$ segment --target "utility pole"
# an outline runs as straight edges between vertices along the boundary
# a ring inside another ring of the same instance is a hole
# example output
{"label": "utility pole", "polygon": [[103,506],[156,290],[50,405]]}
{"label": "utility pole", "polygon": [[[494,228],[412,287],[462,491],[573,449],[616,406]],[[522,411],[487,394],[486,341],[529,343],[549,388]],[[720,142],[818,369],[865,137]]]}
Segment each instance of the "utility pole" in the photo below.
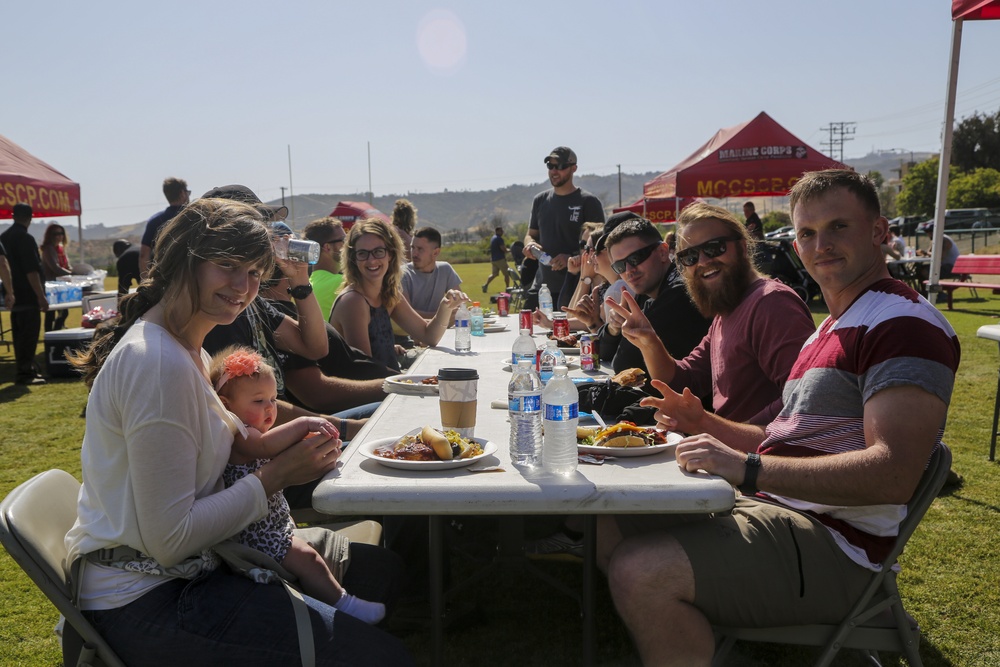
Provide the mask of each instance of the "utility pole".
{"label": "utility pole", "polygon": [[295,218],[294,209],[294,195],[292,175],[292,162],[290,144],[287,145],[288,157],[289,181],[290,185],[289,188],[291,201],[290,214],[290,222],[293,229],[294,229],[294,222]]}
{"label": "utility pole", "polygon": [[842,162],[844,159],[844,142],[853,140],[857,123],[855,122],[831,122],[828,127],[819,130],[829,132],[829,141],[825,142],[820,142],[822,146],[828,147],[830,156],[835,158]]}
{"label": "utility pole", "polygon": [[619,164],[617,165],[618,173],[618,188],[619,204],[619,208],[622,207],[622,184],[621,165]]}
{"label": "utility pole", "polygon": [[370,142],[371,141],[367,142],[368,164],[368,171],[369,189],[368,193],[369,197],[369,204],[373,206],[373,194],[372,190],[371,169],[371,159],[370,146]]}
{"label": "utility pole", "polygon": [[285,193],[286,187],[284,186],[280,186],[282,202],[282,206],[285,206]]}

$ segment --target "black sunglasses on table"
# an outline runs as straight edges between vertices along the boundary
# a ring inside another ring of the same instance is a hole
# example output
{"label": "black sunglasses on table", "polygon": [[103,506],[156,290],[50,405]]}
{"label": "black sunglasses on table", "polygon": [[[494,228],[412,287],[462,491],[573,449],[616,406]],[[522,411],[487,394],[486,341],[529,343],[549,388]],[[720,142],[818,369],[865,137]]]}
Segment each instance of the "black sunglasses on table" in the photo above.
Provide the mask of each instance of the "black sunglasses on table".
{"label": "black sunglasses on table", "polygon": [[734,242],[742,240],[740,237],[733,236],[715,238],[698,245],[687,248],[676,252],[676,258],[678,263],[686,267],[694,266],[698,262],[700,253],[704,253],[707,258],[712,259],[723,255],[727,250],[727,242]]}
{"label": "black sunglasses on table", "polygon": [[611,263],[611,268],[616,274],[620,275],[626,271],[626,265],[632,266],[633,268],[637,267],[649,258],[649,256],[663,243],[653,243],[632,253],[623,259],[615,261]]}

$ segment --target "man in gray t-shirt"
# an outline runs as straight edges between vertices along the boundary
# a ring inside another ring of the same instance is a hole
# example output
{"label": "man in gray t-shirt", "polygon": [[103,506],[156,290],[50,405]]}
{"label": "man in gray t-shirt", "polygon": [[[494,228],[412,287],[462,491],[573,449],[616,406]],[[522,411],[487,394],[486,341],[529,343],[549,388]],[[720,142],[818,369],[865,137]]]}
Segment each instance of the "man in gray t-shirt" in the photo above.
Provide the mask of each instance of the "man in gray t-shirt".
{"label": "man in gray t-shirt", "polygon": [[577,169],[577,158],[575,152],[566,147],[561,146],[554,149],[544,159],[552,188],[539,194],[534,198],[528,232],[524,240],[526,255],[537,260],[543,249],[552,259],[548,266],[541,264],[542,280],[548,285],[556,304],[559,300],[558,296],[566,277],[567,260],[580,252],[579,240],[581,228],[584,222],[605,222],[604,207],[597,197],[575,186],[573,176]]}
{"label": "man in gray t-shirt", "polygon": [[416,231],[411,242],[411,253],[412,261],[404,265],[401,287],[404,295],[416,311],[425,318],[432,318],[435,314],[442,298],[448,289],[457,289],[461,283],[461,279],[449,263],[437,261],[441,248],[441,234],[432,227],[423,227]]}

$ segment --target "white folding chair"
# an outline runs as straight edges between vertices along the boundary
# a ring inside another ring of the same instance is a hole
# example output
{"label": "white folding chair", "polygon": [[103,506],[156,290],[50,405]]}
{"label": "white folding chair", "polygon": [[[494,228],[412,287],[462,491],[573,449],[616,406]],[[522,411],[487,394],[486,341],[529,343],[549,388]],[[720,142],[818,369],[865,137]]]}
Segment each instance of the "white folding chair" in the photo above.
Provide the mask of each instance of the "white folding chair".
{"label": "white folding chair", "polygon": [[713,666],[721,667],[736,640],[816,646],[824,647],[815,665],[821,667],[829,665],[841,648],[859,649],[871,664],[880,665],[879,650],[905,654],[910,667],[922,667],[919,651],[920,629],[915,619],[905,612],[897,586],[894,566],[906,543],[943,486],[951,466],[952,456],[947,446],[942,444],[937,448],[913,496],[907,505],[907,515],[901,524],[895,546],[883,561],[881,571],[873,574],[869,583],[846,617],[838,624],[818,624],[764,628],[742,628],[714,627],[718,641]]}
{"label": "white folding chair", "polygon": [[80,483],[71,475],[61,470],[53,469],[37,475],[14,489],[0,504],[0,541],[15,561],[50,600],[65,618],[62,643],[64,665],[124,667],[124,663],[118,658],[97,631],[73,604],[64,568],[67,551],[63,540],[76,519]]}

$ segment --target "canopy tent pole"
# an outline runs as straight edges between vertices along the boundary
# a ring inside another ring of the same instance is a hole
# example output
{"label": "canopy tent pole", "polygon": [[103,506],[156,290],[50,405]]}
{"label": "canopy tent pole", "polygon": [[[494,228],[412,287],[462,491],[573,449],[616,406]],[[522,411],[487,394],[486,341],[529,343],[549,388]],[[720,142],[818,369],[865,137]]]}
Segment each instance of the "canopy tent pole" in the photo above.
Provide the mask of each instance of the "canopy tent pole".
{"label": "canopy tent pole", "polygon": [[932,258],[928,289],[928,300],[935,305],[940,289],[939,283],[943,244],[945,215],[949,182],[954,120],[957,91],[957,82],[959,66],[963,19],[958,18],[953,21],[950,64],[948,78],[945,114],[939,168],[934,227],[935,231],[932,242]]}
{"label": "canopy tent pole", "polygon": [[83,243],[82,220],[82,214],[77,214],[78,222],[78,245],[79,249],[80,263],[85,263],[84,247]]}

